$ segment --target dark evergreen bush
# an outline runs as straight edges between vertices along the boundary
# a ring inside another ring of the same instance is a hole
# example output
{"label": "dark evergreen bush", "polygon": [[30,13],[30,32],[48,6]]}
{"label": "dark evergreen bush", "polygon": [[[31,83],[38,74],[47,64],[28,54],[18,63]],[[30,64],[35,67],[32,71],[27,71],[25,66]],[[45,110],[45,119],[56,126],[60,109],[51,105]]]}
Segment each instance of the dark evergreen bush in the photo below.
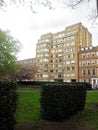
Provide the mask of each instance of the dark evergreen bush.
{"label": "dark evergreen bush", "polygon": [[18,81],[16,82],[20,85],[25,85],[29,86],[27,85],[37,86],[35,85],[42,86],[44,84],[51,84],[52,83],[53,84],[58,83],[60,82],[55,82],[43,81]]}
{"label": "dark evergreen bush", "polygon": [[41,91],[41,100],[40,98],[41,106],[41,111],[42,117],[43,119],[52,120],[56,120],[54,121],[60,120],[58,121],[63,120],[67,118],[70,117],[80,111],[84,109],[85,105],[86,91],[85,85],[83,84],[74,84],[76,85],[72,84],[50,84],[48,85],[43,85]]}
{"label": "dark evergreen bush", "polygon": [[8,80],[1,81],[0,79],[0,130],[14,130],[15,123],[16,123],[14,115],[17,107],[17,98],[18,96],[16,92],[16,83],[12,81],[6,81]]}

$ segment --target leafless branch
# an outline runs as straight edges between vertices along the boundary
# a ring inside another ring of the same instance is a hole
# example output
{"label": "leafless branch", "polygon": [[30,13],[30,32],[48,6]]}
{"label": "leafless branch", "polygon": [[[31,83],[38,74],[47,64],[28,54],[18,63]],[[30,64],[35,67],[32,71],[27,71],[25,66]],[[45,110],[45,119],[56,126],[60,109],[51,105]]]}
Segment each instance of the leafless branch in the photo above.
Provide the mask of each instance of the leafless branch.
{"label": "leafless branch", "polygon": [[[16,5],[16,7],[18,3],[18,7],[20,5],[22,5],[28,7],[33,13],[37,13],[36,8],[35,10],[35,5],[47,7],[50,9],[53,9],[53,2],[55,2],[62,3],[62,4],[72,8],[74,9],[74,8],[79,6],[85,3],[85,2],[89,2],[92,0],[9,0],[9,4],[14,5]],[[95,8],[96,11],[97,12],[92,15],[91,13],[91,17],[90,15],[91,19],[93,19],[95,22],[98,17],[98,0],[96,0],[96,10]],[[5,1],[7,0],[0,0],[0,8],[4,7],[5,5],[7,7],[8,2]]]}
{"label": "leafless branch", "polygon": [[97,13],[98,15],[98,0],[96,0],[96,3]]}
{"label": "leafless branch", "polygon": [[96,14],[96,10],[92,10],[92,13],[88,16],[88,20],[91,21],[92,21],[92,25],[98,24],[96,22],[96,21],[98,17],[98,14]]}

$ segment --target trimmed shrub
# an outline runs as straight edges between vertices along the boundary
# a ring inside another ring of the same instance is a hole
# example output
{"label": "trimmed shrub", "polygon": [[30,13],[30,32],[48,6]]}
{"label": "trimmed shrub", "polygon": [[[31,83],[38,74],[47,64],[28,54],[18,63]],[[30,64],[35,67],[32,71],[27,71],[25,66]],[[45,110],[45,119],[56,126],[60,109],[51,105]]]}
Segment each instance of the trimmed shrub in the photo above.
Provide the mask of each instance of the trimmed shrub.
{"label": "trimmed shrub", "polygon": [[41,89],[41,100],[40,98],[41,106],[41,112],[42,118],[48,120],[61,121],[65,119],[70,117],[78,112],[83,110],[85,106],[86,92],[85,85],[81,84],[79,85],[78,83],[77,85],[71,84],[51,84],[47,85],[43,85]]}
{"label": "trimmed shrub", "polygon": [[16,92],[16,83],[14,81],[10,81],[4,80],[5,81],[1,80],[3,81],[0,80],[0,130],[14,130],[15,123],[16,123],[14,115],[17,107],[17,98],[18,96]]}
{"label": "trimmed shrub", "polygon": [[53,84],[58,83],[60,82],[55,82],[43,81],[18,81],[16,82],[20,85],[40,85],[40,86],[44,84],[51,84],[52,83]]}
{"label": "trimmed shrub", "polygon": [[[17,84],[20,85],[21,88],[23,86],[24,88],[24,85],[28,87],[31,86],[29,87],[33,86],[31,87],[35,87],[38,86],[36,87],[40,86],[39,87],[44,85],[47,84],[47,85],[50,84],[66,84],[64,85],[68,84],[66,85],[72,85],[73,83],[71,82],[66,82],[52,81],[54,82],[46,81],[17,81]],[[86,89],[88,90],[92,90],[92,87],[90,83],[82,82],[74,82],[74,84],[75,85],[81,85],[79,84],[85,85]]]}

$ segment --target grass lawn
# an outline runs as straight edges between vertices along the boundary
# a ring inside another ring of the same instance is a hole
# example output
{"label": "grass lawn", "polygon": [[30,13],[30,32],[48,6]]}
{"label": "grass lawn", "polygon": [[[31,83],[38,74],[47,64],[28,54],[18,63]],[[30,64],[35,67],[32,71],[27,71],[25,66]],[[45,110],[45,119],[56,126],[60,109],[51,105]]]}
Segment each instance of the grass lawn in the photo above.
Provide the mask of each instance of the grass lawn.
{"label": "grass lawn", "polygon": [[88,125],[95,126],[96,129],[94,130],[98,130],[98,91],[93,91],[95,92],[90,91],[88,92],[87,93],[86,104],[84,112],[81,119],[85,125]]}
{"label": "grass lawn", "polygon": [[[39,101],[40,97],[40,93],[38,89],[33,89],[33,91],[31,92],[26,92],[31,89],[22,89],[24,88],[18,90],[23,90],[23,93],[22,91],[17,93],[19,93],[18,107],[17,105],[16,117],[17,123],[18,124],[23,124],[28,123],[26,124],[34,122],[37,120],[39,120],[40,116],[40,103]],[[27,91],[24,91],[25,90]]]}
{"label": "grass lawn", "polygon": [[22,87],[20,87],[16,89],[20,91],[21,89],[21,91],[24,90],[31,90],[35,92],[35,90],[38,90],[39,92],[39,88],[33,86],[25,87],[25,85]]}
{"label": "grass lawn", "polygon": [[[22,92],[23,91],[17,92],[19,93],[18,108],[17,106],[16,117],[17,123],[18,125],[34,123],[39,122],[41,121],[40,112],[40,91],[37,87],[37,89],[32,89],[32,92],[31,90],[31,88],[29,89],[19,89],[22,90],[26,90]],[[85,110],[84,111],[81,115],[81,122],[86,125],[90,125],[95,127],[96,129],[94,130],[98,130],[98,92],[95,91],[91,92],[93,91],[88,91],[87,94]],[[31,92],[30,92],[27,90],[30,90]]]}

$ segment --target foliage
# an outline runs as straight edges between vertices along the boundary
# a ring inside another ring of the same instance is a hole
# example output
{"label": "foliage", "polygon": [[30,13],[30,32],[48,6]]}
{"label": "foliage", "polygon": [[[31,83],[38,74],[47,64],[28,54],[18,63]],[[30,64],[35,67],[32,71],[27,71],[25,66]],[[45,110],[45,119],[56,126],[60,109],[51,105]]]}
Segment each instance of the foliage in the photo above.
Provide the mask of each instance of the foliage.
{"label": "foliage", "polygon": [[[28,86],[29,85],[36,86],[36,85],[40,87],[41,86],[44,84],[51,84],[51,82],[47,81],[18,81],[17,83],[20,85],[27,85]],[[57,82],[52,82],[52,84],[55,84],[59,82]]]}
{"label": "foliage", "polygon": [[79,84],[71,85],[65,84],[67,85],[59,84],[51,84],[49,85],[44,85],[42,86],[41,99],[41,111],[42,117],[43,119],[52,120],[63,120],[69,117],[70,117],[80,111],[84,110],[85,105],[86,93],[85,85],[80,84],[79,86]]}
{"label": "foliage", "polygon": [[15,120],[14,114],[16,110],[17,106],[17,96],[18,96],[16,92],[16,83],[12,81],[8,82],[10,81],[4,81],[6,80],[2,81],[0,79],[0,130],[14,130],[14,126],[16,121]]}
{"label": "foliage", "polygon": [[0,30],[0,77],[6,76],[16,73],[18,69],[18,67],[16,55],[18,52],[20,48],[20,44],[19,41],[15,40],[14,39],[8,32],[3,32],[5,31]]}
{"label": "foliage", "polygon": [[[56,82],[46,81],[17,81],[17,83],[22,87],[23,86],[27,87],[25,86],[29,87],[30,86],[34,87],[35,86],[40,87],[45,84],[52,84],[50,83],[55,84],[61,84],[62,83],[64,86],[64,84],[67,85],[65,84],[71,85],[74,83],[70,82],[64,82],[54,81]],[[86,90],[92,90],[92,85],[90,83],[82,82],[75,82],[74,85],[80,85],[78,84],[85,85]]]}

